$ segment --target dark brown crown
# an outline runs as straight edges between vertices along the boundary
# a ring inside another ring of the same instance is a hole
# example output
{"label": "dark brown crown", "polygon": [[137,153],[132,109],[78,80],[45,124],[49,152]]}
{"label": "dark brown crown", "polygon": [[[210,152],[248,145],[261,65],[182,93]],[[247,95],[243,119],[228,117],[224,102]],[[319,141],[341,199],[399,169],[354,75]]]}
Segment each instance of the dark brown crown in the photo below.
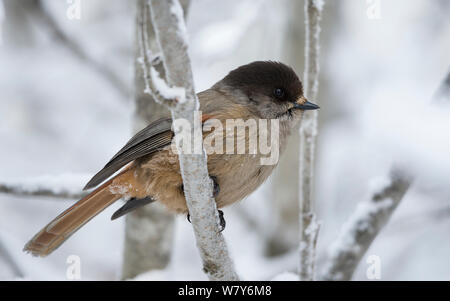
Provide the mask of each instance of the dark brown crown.
{"label": "dark brown crown", "polygon": [[292,68],[280,62],[268,61],[256,61],[240,67],[231,71],[223,80],[226,84],[240,89],[249,95],[255,93],[260,93],[269,96],[273,96],[274,89],[281,88],[284,90],[285,94],[280,100],[294,102],[303,95],[303,89],[302,84],[295,72]]}

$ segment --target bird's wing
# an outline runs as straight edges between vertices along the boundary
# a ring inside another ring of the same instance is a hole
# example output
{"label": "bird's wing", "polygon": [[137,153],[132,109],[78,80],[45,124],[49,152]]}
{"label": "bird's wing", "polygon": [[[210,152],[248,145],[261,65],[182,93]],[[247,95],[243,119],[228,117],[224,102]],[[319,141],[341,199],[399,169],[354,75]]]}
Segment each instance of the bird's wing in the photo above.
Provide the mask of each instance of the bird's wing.
{"label": "bird's wing", "polygon": [[[95,187],[107,179],[124,166],[129,163],[139,158],[157,151],[165,147],[170,144],[174,135],[171,129],[172,123],[172,118],[162,118],[152,123],[132,137],[126,144],[85,186],[84,190]],[[218,112],[224,111],[228,104],[227,98],[220,93],[212,89],[208,89],[198,94],[201,109],[203,113],[201,122],[203,122],[212,117]]]}
{"label": "bird's wing", "polygon": [[84,190],[95,187],[104,181],[128,163],[134,160],[159,150],[170,144],[174,135],[171,129],[172,122],[172,118],[162,118],[152,123],[132,137],[120,151],[88,182],[84,188]]}

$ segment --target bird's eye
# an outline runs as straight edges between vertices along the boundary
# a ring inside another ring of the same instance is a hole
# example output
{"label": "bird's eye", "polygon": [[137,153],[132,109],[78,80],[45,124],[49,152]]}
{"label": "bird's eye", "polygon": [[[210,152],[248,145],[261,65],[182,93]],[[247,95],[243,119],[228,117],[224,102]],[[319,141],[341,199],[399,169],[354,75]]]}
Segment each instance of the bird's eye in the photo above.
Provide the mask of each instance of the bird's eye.
{"label": "bird's eye", "polygon": [[279,98],[283,97],[285,93],[283,89],[281,88],[276,88],[273,93],[274,93],[274,96],[278,98]]}

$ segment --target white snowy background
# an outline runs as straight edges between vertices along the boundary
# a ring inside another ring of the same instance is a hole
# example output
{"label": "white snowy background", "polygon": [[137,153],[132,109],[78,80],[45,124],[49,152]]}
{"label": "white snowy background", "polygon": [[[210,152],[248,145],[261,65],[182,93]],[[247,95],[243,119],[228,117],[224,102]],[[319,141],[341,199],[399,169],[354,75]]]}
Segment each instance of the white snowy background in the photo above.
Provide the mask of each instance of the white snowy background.
{"label": "white snowy background", "polygon": [[[450,68],[450,3],[446,1],[409,0],[381,1],[380,19],[368,18],[366,1],[345,0],[326,3],[322,35],[326,42],[322,45],[320,101],[321,105],[316,181],[317,211],[322,224],[318,246],[319,269],[326,250],[358,203],[368,194],[375,179],[386,175],[392,162],[401,162],[417,175],[416,181],[385,228],[376,239],[359,266],[354,279],[366,281],[366,256],[377,255],[381,260],[381,280],[450,280],[450,105],[431,105],[430,100]],[[5,36],[0,41],[0,183],[54,184],[56,190],[62,184],[75,192],[128,140],[132,131],[133,102],[119,94],[115,88],[88,64],[76,57],[44,29],[34,25],[30,37],[22,47],[8,45]],[[0,239],[25,275],[17,279],[4,257],[0,256],[0,279],[66,280],[67,256],[80,256],[82,280],[114,280],[120,278],[125,220],[110,221],[109,217],[121,204],[115,204],[89,223],[47,259],[35,258],[22,252],[23,246],[42,226],[75,201],[37,197],[17,197],[0,193]],[[193,0],[188,20],[190,50],[197,91],[207,89],[234,67],[256,60],[281,60],[283,51],[283,32],[287,30],[288,0]],[[44,0],[44,4],[67,35],[84,49],[92,60],[108,65],[131,90],[133,84],[134,6],[131,0],[82,0],[81,20],[69,20],[66,15],[67,1]],[[242,202],[225,209],[227,228],[224,233],[238,272],[244,280],[269,280],[281,273],[295,271],[298,261],[296,249],[277,257],[266,257],[263,235],[271,225],[267,194],[262,192],[266,186]],[[165,270],[152,272],[136,277],[143,280],[205,280],[191,227],[183,215],[177,218],[175,243],[171,263]],[[257,221],[257,228],[242,220],[237,208],[250,209]],[[277,279],[292,279],[292,275],[284,273]],[[298,18],[303,22],[303,10],[298,10]],[[300,76],[304,70],[296,70]]]}

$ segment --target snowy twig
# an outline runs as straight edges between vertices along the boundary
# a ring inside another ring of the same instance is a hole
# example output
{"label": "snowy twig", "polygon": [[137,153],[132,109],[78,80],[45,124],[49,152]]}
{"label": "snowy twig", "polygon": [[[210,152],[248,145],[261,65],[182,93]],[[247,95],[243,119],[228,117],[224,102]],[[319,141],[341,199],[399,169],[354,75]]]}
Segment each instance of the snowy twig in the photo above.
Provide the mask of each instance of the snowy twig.
{"label": "snowy twig", "polygon": [[389,219],[406,193],[411,183],[412,179],[403,172],[398,169],[394,168],[391,172],[390,176],[378,186],[368,200],[360,203],[355,211],[342,228],[339,237],[333,243],[328,251],[328,257],[323,271],[320,277],[321,280],[350,280],[358,264],[373,241]]}
{"label": "snowy twig", "polygon": [[[150,89],[154,94],[156,100],[166,105],[170,110],[174,121],[182,119],[188,120],[191,126],[190,133],[201,133],[201,124],[195,113],[199,107],[199,102],[194,89],[190,60],[187,53],[187,41],[186,30],[181,6],[178,0],[160,1],[150,0],[152,20],[161,51],[161,56],[163,60],[166,73],[167,82],[160,78],[157,72],[151,65],[151,54],[146,50],[142,61],[146,70],[146,80]],[[226,243],[220,232],[219,223],[219,218],[215,202],[212,196],[212,183],[208,175],[206,154],[202,148],[201,154],[183,152],[180,142],[177,136],[182,134],[177,132],[175,138],[179,155],[180,166],[183,182],[186,201],[189,211],[197,243],[203,263],[203,268],[210,280],[238,280],[232,261],[228,254]],[[144,35],[143,43],[148,43]]]}
{"label": "snowy twig", "polygon": [[437,104],[438,105],[446,103],[447,105],[450,101],[450,71],[448,71],[446,76],[433,96],[433,103]]}
{"label": "snowy twig", "polygon": [[3,2],[4,1],[0,0],[0,47],[3,43],[3,24],[5,15],[5,11]]}
{"label": "snowy twig", "polygon": [[14,185],[0,184],[0,193],[4,193],[11,194],[17,196],[30,196],[49,197],[54,198],[75,199],[79,199],[85,196],[87,193],[71,193],[63,190],[58,192],[53,191],[52,188],[47,188],[39,187],[41,188],[31,189],[27,188],[22,185]]}
{"label": "snowy twig", "polygon": [[[411,185],[413,177],[398,167],[392,167],[389,178],[371,194],[369,200],[360,203],[355,211],[343,227],[339,236],[336,240],[330,247],[323,271],[320,276],[320,280],[350,280],[358,264],[371,244],[393,213]],[[432,103],[450,102],[450,72],[449,72],[432,99]]]}
{"label": "snowy twig", "polygon": [[9,265],[12,271],[16,277],[23,278],[24,274],[22,270],[14,259],[14,258],[5,245],[0,236],[0,256],[2,256],[7,264]]}
{"label": "snowy twig", "polygon": [[117,75],[108,65],[99,63],[99,62],[91,58],[81,46],[73,39],[67,36],[67,35],[54,18],[44,7],[41,0],[37,0],[33,2],[37,9],[34,10],[36,19],[41,22],[41,23],[59,43],[67,49],[78,59],[85,63],[85,65],[94,70],[98,74],[106,79],[111,85],[124,99],[128,99],[130,95],[129,87]]}
{"label": "snowy twig", "polygon": [[6,180],[0,181],[0,193],[11,194],[17,196],[29,196],[72,199],[79,199],[85,196],[87,194],[78,189],[84,181],[90,177],[88,175],[80,174],[61,174],[63,175],[55,176],[45,175],[33,178],[29,178],[14,180]]}
{"label": "snowy twig", "polygon": [[[311,111],[304,113],[299,132],[300,136],[300,161],[299,188],[300,216],[299,220],[300,228],[300,250],[299,273],[300,280],[312,281],[314,277],[314,266],[316,245],[319,229],[319,225],[316,221],[314,210],[312,193],[313,189],[314,167],[314,152],[316,141],[318,111]],[[304,93],[307,98],[317,103],[317,97],[319,85],[319,50],[320,24],[322,9],[324,4],[322,0],[305,0],[305,26],[306,30],[305,47],[305,68],[304,77],[305,89]]]}

